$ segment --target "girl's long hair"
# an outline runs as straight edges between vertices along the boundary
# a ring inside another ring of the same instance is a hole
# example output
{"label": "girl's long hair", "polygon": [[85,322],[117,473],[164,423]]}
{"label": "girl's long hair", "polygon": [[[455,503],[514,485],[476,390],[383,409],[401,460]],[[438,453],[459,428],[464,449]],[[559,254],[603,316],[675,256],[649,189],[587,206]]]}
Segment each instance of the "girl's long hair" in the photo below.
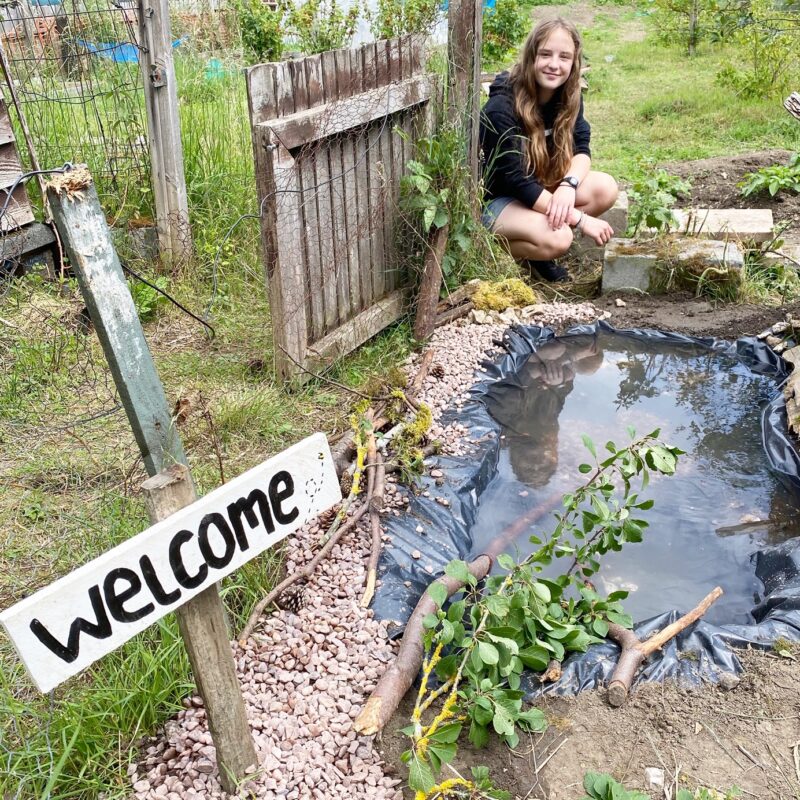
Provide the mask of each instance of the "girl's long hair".
{"label": "girl's long hair", "polygon": [[[561,18],[540,22],[528,36],[522,49],[520,58],[511,71],[510,80],[514,95],[516,113],[520,117],[527,139],[523,146],[529,173],[534,174],[542,185],[551,186],[565,175],[573,155],[573,129],[580,110],[581,92],[580,82],[582,45],[579,33],[573,24]],[[559,105],[552,132],[552,145],[548,151],[541,108],[540,89],[535,79],[535,61],[537,52],[550,35],[560,28],[570,35],[576,49],[571,71],[567,81],[555,91]]]}

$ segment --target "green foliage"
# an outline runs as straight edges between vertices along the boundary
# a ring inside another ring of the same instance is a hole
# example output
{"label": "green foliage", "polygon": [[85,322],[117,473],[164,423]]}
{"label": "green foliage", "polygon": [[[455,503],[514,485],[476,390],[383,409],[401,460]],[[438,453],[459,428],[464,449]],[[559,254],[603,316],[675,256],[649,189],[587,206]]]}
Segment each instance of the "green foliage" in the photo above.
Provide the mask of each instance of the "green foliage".
{"label": "green foliage", "polygon": [[677,793],[676,800],[733,800],[742,796],[742,792],[739,788],[734,786],[723,794],[715,790],[704,787],[699,788],[693,792],[686,789],[679,789]]}
{"label": "green foliage", "polygon": [[584,789],[587,793],[582,800],[649,800],[649,795],[638,791],[628,790],[606,773],[590,773],[585,774],[583,785]]}
{"label": "green foliage", "polygon": [[439,19],[440,11],[440,3],[436,0],[378,0],[375,10],[366,12],[366,16],[370,23],[372,33],[378,40],[392,38],[410,33],[430,34]]}
{"label": "green foliage", "polygon": [[[652,500],[641,500],[639,493],[647,487],[650,473],[674,474],[680,449],[658,442],[659,430],[638,439],[630,428],[631,443],[623,448],[609,441],[602,455],[588,436],[582,438],[592,459],[578,468],[588,478],[576,491],[565,495],[554,532],[545,540],[534,534],[530,541],[539,547],[519,564],[508,554],[498,556],[498,564],[508,574],[489,576],[482,592],[463,561],[449,562],[444,573],[465,585],[465,596],[444,609],[447,593],[442,585],[434,582],[427,591],[439,610],[423,619],[425,652],[430,653],[423,668],[423,680],[410,727],[403,731],[412,738],[412,747],[404,756],[411,766],[409,782],[412,789],[429,793],[441,765],[454,757],[461,729],[467,724],[469,739],[477,747],[485,745],[492,731],[511,747],[518,745],[521,731],[541,731],[548,725],[542,710],[524,707],[520,676],[525,668],[543,672],[551,660],[562,661],[568,652],[583,652],[606,637],[611,622],[630,628],[633,620],[621,607],[627,592],[614,592],[603,599],[586,582],[599,568],[599,558],[607,552],[620,550],[625,543],[641,542],[648,523],[638,515],[652,507]],[[432,702],[426,699],[427,679],[434,670],[443,687],[437,693],[449,692],[440,712],[427,727],[422,721],[422,712]],[[539,574],[557,558],[569,557],[573,563],[559,577],[546,579]]]}
{"label": "green foliage", "polygon": [[529,15],[525,6],[521,5],[514,0],[497,0],[493,8],[485,7],[483,13],[483,25],[482,56],[485,63],[492,64],[496,63],[501,64],[513,54],[528,33],[530,25]]}
{"label": "green foliage", "polygon": [[233,4],[238,20],[244,48],[256,62],[268,62],[280,60],[285,46],[283,45],[285,18],[289,7],[283,0],[279,0],[274,8],[260,0],[234,0]]}
{"label": "green foliage", "polygon": [[129,287],[139,318],[143,322],[151,320],[155,315],[157,308],[167,301],[163,294],[153,287],[155,286],[163,290],[167,290],[168,280],[164,275],[147,280],[154,285],[151,286],[135,278],[130,278]]}
{"label": "green foliage", "polygon": [[491,236],[477,219],[473,206],[473,182],[464,160],[466,149],[462,129],[445,123],[435,136],[416,141],[416,158],[406,163],[408,172],[401,180],[401,208],[424,249],[433,230],[449,225],[448,243],[442,262],[442,271],[446,287],[453,288],[472,278],[490,276],[496,262]]}
{"label": "green foliage", "polygon": [[791,156],[787,165],[776,165],[762,168],[753,173],[746,174],[738,185],[744,198],[752,195],[767,192],[773,197],[780,191],[792,191],[800,194],[800,152],[795,152]]}
{"label": "green foliage", "polygon": [[668,231],[671,225],[675,224],[675,218],[671,210],[678,196],[688,194],[691,188],[689,182],[668,173],[662,169],[655,169],[649,166],[641,177],[633,181],[628,193],[631,208],[629,215],[627,236],[635,236],[642,226],[660,231]]}
{"label": "green foliage", "polygon": [[720,0],[654,0],[652,17],[657,37],[662,43],[682,45],[692,55],[695,51],[698,44],[703,38],[714,38],[719,24]]}
{"label": "green foliage", "polygon": [[800,14],[792,10],[783,10],[772,0],[747,0],[740,5],[741,15],[738,23],[731,31],[729,40],[735,49],[736,55],[735,59],[728,61],[717,74],[717,80],[721,85],[731,88],[744,97],[760,97],[765,98],[782,95],[793,87],[793,82],[800,78],[800,66],[796,55],[800,47]]}
{"label": "green foliage", "polygon": [[296,48],[305,55],[310,55],[348,47],[355,33],[360,13],[360,5],[357,1],[349,9],[344,9],[334,0],[306,0],[289,12],[287,20],[290,38]]}

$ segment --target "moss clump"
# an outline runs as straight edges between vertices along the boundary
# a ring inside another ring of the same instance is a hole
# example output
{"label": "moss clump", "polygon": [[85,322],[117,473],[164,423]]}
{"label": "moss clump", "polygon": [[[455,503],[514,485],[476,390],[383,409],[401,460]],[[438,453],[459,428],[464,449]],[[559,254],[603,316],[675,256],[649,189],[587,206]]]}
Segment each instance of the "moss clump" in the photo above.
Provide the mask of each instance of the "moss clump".
{"label": "moss clump", "polygon": [[509,278],[495,283],[482,282],[473,297],[473,304],[476,309],[488,311],[502,311],[510,307],[523,307],[534,304],[537,298],[533,290],[521,278]]}
{"label": "moss clump", "polygon": [[411,482],[415,476],[422,473],[424,456],[422,446],[432,425],[432,414],[430,408],[424,403],[420,403],[418,410],[413,419],[404,425],[393,438],[392,445],[400,469],[401,479],[405,482]]}

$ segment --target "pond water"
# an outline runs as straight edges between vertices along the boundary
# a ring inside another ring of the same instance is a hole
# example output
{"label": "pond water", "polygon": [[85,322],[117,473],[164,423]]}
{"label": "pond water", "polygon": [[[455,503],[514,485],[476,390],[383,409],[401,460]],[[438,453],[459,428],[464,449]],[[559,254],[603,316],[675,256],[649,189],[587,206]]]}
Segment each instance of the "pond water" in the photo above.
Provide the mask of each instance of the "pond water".
{"label": "pond water", "polygon": [[[530,534],[551,532],[554,512],[560,508],[560,496],[583,482],[577,466],[591,459],[580,438],[587,433],[601,450],[608,439],[620,444],[628,442],[627,425],[642,435],[660,427],[662,439],[685,450],[675,476],[656,476],[643,495],[656,501],[653,508],[641,514],[650,524],[642,544],[626,544],[621,552],[606,554],[594,579],[598,591],[630,590],[625,607],[638,621],[671,609],[689,610],[717,584],[726,592],[705,617],[716,623],[748,623],[763,586],[754,573],[751,555],[764,544],[774,544],[799,535],[798,499],[771,471],[762,442],[761,413],[777,389],[774,378],[755,374],[734,358],[697,346],[644,342],[604,331],[594,335],[568,336],[543,344],[514,377],[497,383],[485,399],[490,414],[503,426],[498,473],[481,497],[473,538],[476,554],[500,535],[506,539],[504,549],[517,556],[531,553]],[[571,560],[558,559],[551,574],[565,571]],[[520,521],[533,514],[538,521],[521,529]]]}

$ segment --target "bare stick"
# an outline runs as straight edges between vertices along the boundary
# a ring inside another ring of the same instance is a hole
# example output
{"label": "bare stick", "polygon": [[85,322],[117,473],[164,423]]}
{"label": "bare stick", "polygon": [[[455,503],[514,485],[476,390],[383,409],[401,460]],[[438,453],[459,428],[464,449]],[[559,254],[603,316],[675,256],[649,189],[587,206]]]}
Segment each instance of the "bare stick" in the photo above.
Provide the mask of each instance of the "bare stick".
{"label": "bare stick", "polygon": [[423,273],[418,293],[416,316],[413,329],[414,338],[418,341],[423,341],[429,338],[434,329],[437,307],[442,279],[442,261],[447,243],[449,226],[445,225],[431,233],[424,261]]}
{"label": "bare stick", "polygon": [[371,530],[372,535],[371,552],[367,570],[367,584],[361,600],[361,607],[368,608],[374,595],[377,573],[377,568],[381,550],[381,538],[380,513],[383,509],[385,480],[385,470],[383,464],[383,458],[380,452],[375,452],[374,481],[373,489],[369,503]]}
{"label": "bare stick", "polygon": [[[354,730],[361,735],[372,735],[383,729],[396,710],[401,700],[412,684],[421,667],[423,658],[423,648],[422,639],[424,630],[422,621],[426,615],[437,611],[437,606],[429,592],[425,591],[408,621],[397,656],[381,677],[377,685],[354,724]],[[492,559],[486,555],[480,555],[468,565],[469,572],[479,581],[487,575],[491,567]],[[434,582],[445,586],[448,597],[463,588],[464,584],[453,577],[443,575]]]}
{"label": "bare stick", "polygon": [[[310,577],[319,563],[328,555],[334,546],[342,536],[356,525],[368,508],[369,498],[358,507],[350,518],[335,531],[313,559],[304,567],[286,578],[254,607],[239,637],[239,642],[243,646],[253,630],[265,608],[284,592],[287,588],[301,579]],[[341,518],[337,514],[337,519]]]}
{"label": "bare stick", "polygon": [[635,674],[641,664],[646,658],[704,615],[708,609],[723,593],[721,587],[717,587],[706,596],[698,606],[645,641],[639,640],[633,632],[613,623],[609,624],[608,636],[621,646],[622,651],[608,688],[608,701],[612,707],[622,706],[627,698]]}

